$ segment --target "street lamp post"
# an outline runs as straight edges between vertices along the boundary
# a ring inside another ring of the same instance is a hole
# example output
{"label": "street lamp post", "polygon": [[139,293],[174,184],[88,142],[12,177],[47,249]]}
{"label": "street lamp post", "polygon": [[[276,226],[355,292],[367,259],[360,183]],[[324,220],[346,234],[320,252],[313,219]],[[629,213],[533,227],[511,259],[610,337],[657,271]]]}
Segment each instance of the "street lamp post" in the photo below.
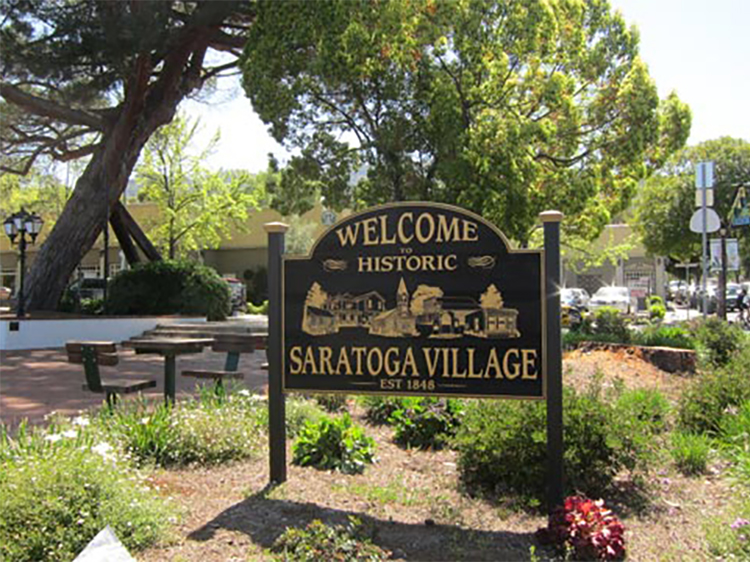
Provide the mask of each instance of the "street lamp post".
{"label": "street lamp post", "polygon": [[[13,245],[18,237],[20,268],[20,272],[19,287],[17,295],[18,300],[16,310],[18,318],[22,318],[25,314],[24,305],[24,280],[26,249],[27,243],[34,243],[43,225],[43,221],[40,216],[34,213],[28,213],[23,208],[18,212],[13,214],[4,221],[4,226],[5,232]],[[27,234],[30,240],[31,241],[27,241]]]}

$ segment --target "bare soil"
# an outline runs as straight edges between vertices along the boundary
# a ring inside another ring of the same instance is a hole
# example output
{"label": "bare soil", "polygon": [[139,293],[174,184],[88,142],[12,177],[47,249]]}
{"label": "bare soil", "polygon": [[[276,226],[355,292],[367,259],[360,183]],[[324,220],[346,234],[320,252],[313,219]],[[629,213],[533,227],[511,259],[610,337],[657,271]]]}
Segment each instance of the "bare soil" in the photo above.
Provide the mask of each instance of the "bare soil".
{"label": "bare soil", "polygon": [[[288,465],[288,482],[276,488],[268,488],[268,462],[266,457],[218,468],[160,471],[153,479],[163,494],[172,497],[184,513],[171,541],[137,556],[141,561],[186,561],[217,562],[272,559],[269,548],[287,526],[302,527],[314,519],[341,524],[354,515],[373,530],[376,543],[391,552],[394,559],[443,561],[464,560],[529,560],[532,546],[538,559],[545,560],[553,556],[538,545],[533,532],[546,524],[545,516],[529,514],[515,506],[469,497],[460,491],[454,451],[406,451],[393,444],[391,428],[367,426],[367,433],[376,438],[378,461],[361,475],[351,476]],[[664,466],[648,477],[646,497],[634,490],[625,478],[621,483],[621,493],[612,502],[625,524],[629,560],[699,560],[711,558],[706,549],[703,528],[705,520],[730,498],[731,490],[718,464],[706,475],[689,479]],[[585,354],[571,353],[565,359],[565,384],[586,386],[598,371],[605,386],[620,378],[627,387],[654,387],[675,398],[688,379],[662,372],[632,354],[597,351]],[[363,414],[353,407],[355,419]]]}

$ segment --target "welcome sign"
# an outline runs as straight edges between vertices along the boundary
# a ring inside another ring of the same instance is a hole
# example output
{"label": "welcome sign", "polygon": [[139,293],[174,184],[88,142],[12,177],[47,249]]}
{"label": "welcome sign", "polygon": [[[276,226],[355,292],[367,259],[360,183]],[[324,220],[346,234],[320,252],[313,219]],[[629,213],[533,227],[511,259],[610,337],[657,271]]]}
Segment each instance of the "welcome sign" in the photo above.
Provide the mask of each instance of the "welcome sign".
{"label": "welcome sign", "polygon": [[282,377],[284,389],[296,391],[494,397],[545,398],[545,331],[543,250],[511,250],[503,233],[477,215],[455,207],[417,202],[376,207],[348,217],[322,234],[307,257],[284,257],[282,267]]}

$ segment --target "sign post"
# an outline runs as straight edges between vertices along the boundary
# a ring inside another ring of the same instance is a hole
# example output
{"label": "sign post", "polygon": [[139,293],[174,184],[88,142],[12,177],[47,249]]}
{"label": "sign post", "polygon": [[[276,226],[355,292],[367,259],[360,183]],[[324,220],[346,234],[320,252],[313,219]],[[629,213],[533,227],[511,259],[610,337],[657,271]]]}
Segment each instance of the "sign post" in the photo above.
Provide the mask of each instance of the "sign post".
{"label": "sign post", "polygon": [[708,311],[707,279],[708,275],[708,259],[707,255],[708,251],[707,231],[708,219],[707,190],[713,187],[714,183],[714,162],[700,162],[696,167],[696,188],[702,191],[702,206],[701,210],[702,220],[702,251],[703,277],[702,281],[703,303],[703,317],[706,318]]}
{"label": "sign post", "polygon": [[559,292],[561,275],[560,254],[560,224],[564,215],[558,211],[547,211],[539,214],[544,227],[544,244],[545,248],[547,347],[546,361],[547,391],[547,443],[548,465],[548,487],[547,506],[550,513],[557,506],[562,505],[564,492],[563,475],[563,416],[562,393],[562,358],[560,296]]}
{"label": "sign post", "polygon": [[268,279],[269,301],[269,320],[267,354],[269,369],[268,403],[269,417],[270,479],[273,484],[281,484],[287,480],[286,458],[285,409],[282,375],[282,259],[284,252],[284,236],[289,226],[279,222],[265,223],[264,228],[268,234]]}

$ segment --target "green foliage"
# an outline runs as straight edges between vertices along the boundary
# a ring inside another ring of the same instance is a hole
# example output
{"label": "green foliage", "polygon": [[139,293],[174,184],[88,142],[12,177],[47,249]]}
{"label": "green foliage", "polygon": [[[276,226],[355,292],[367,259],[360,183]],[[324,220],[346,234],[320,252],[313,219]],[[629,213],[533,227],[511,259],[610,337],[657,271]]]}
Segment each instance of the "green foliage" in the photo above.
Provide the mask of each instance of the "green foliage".
{"label": "green foliage", "polygon": [[750,379],[747,375],[747,366],[750,361],[750,346],[746,346],[724,367],[718,368],[700,372],[692,383],[683,393],[679,401],[678,422],[680,428],[687,432],[700,433],[714,435],[719,432],[723,414],[729,408],[737,408],[746,401],[750,399]]}
{"label": "green foliage", "polygon": [[737,494],[730,503],[722,505],[721,511],[717,510],[717,514],[705,521],[705,533],[709,546],[709,550],[717,560],[750,560],[750,498],[745,494]]}
{"label": "green foliage", "polygon": [[324,470],[336,470],[348,474],[357,474],[363,472],[366,465],[374,461],[374,440],[366,436],[362,428],[353,425],[349,414],[337,418],[323,417],[318,422],[305,424],[293,446],[293,463],[302,466],[311,466]]}
{"label": "green foliage", "polygon": [[321,420],[325,415],[324,410],[313,400],[297,396],[286,401],[285,411],[287,432],[290,437],[296,437],[301,432],[303,427],[308,423],[314,424]]}
{"label": "green foliage", "polygon": [[[484,2],[479,10],[472,2],[395,1],[382,3],[330,0],[310,3],[261,2],[242,58],[243,84],[249,99],[276,139],[297,152],[268,189],[272,205],[286,214],[306,211],[323,195],[331,208],[355,207],[396,200],[433,200],[462,205],[489,219],[515,240],[527,241],[540,210],[557,207],[573,218],[565,224],[566,231],[587,239],[596,238],[612,216],[626,208],[640,180],[656,169],[688,139],[690,111],[674,94],[661,102],[644,63],[638,58],[637,35],[607,3],[526,3]],[[367,174],[352,174],[365,167]]]}
{"label": "green foliage", "polygon": [[662,321],[666,314],[666,305],[658,303],[654,303],[649,306],[649,316],[651,320]]}
{"label": "green foliage", "polygon": [[373,395],[363,395],[358,398],[358,401],[365,410],[365,416],[368,421],[376,425],[383,425],[388,423],[393,413],[400,408],[404,408],[409,398]]}
{"label": "green foliage", "polygon": [[727,217],[734,198],[737,186],[747,182],[747,171],[750,167],[750,142],[740,139],[722,137],[718,139],[706,141],[695,146],[685,148],[671,157],[660,173],[650,177],[635,199],[635,228],[648,251],[653,254],[673,257],[678,261],[694,261],[700,257],[700,238],[689,230],[690,218],[695,209],[695,164],[704,161],[715,161],[714,208],[721,217]]}
{"label": "green foliage", "polygon": [[708,368],[726,366],[745,342],[746,338],[740,325],[730,324],[720,318],[711,316],[703,320],[698,321],[693,329],[699,361]]}
{"label": "green foliage", "polygon": [[187,256],[189,252],[206,248],[217,248],[222,240],[230,236],[232,228],[242,230],[248,218],[248,209],[257,207],[259,194],[253,193],[254,185],[248,173],[243,171],[213,172],[204,167],[204,162],[219,142],[218,132],[202,151],[194,154],[191,148],[201,122],[178,114],[173,121],[157,130],[151,137],[144,150],[141,163],[136,167],[136,177],[141,186],[138,194],[139,200],[152,201],[157,205],[158,215],[151,222],[149,233],[156,245],[164,249],[170,259]]}
{"label": "green foliage", "polygon": [[344,411],[347,409],[347,396],[343,394],[316,394],[315,400],[326,412],[333,413]]}
{"label": "green foliage", "polygon": [[[546,437],[546,411],[544,402],[514,401],[477,401],[467,405],[464,419],[455,438],[461,480],[470,491],[481,490],[491,493],[509,494],[535,498],[540,501],[544,500],[547,460]],[[648,467],[652,454],[654,427],[602,397],[597,384],[583,392],[565,388],[563,406],[565,443],[564,466],[568,490],[578,490],[594,497],[600,497],[612,483],[614,477],[622,468],[637,472]]]}
{"label": "green foliage", "polygon": [[269,300],[264,300],[260,305],[256,305],[251,302],[248,302],[247,307],[247,313],[250,314],[268,315],[269,307]]}
{"label": "green foliage", "polygon": [[210,465],[251,457],[258,452],[263,434],[263,411],[265,407],[261,400],[245,390],[235,393],[230,391],[225,397],[218,397],[211,392],[206,392],[198,399],[183,399],[173,407],[164,405],[161,401],[155,405],[142,400],[131,400],[118,405],[113,412],[102,410],[92,423],[139,464],[155,464],[159,466],[186,465]]}
{"label": "green foliage", "polygon": [[230,313],[230,292],[227,283],[211,268],[187,261],[162,260],[138,265],[131,269],[120,272],[110,281],[108,299],[108,309],[111,314],[134,315],[183,314],[206,315],[211,320],[222,320]]}
{"label": "green foliage", "polygon": [[278,560],[301,562],[316,562],[324,560],[342,562],[376,562],[388,559],[389,553],[372,543],[370,535],[358,519],[351,516],[347,525],[327,525],[319,520],[313,520],[303,530],[289,527],[277,538],[272,547],[272,551],[279,554]]}
{"label": "green foliage", "polygon": [[593,325],[588,324],[583,331],[588,331],[594,334],[601,334],[610,335],[618,338],[621,343],[629,343],[631,334],[624,317],[616,308],[604,306],[597,309],[589,318],[593,315]]}
{"label": "green foliage", "polygon": [[673,460],[678,469],[684,474],[689,475],[694,475],[701,474],[706,472],[708,458],[710,450],[710,440],[706,435],[680,432],[676,432],[671,435],[671,446],[670,453]]}
{"label": "green foliage", "polygon": [[646,434],[654,434],[666,431],[671,411],[670,401],[660,392],[654,389],[628,389],[622,391],[616,400],[615,407],[619,414],[621,421],[626,423],[631,421],[643,427],[639,433]]}
{"label": "green foliage", "polygon": [[388,421],[395,429],[394,441],[398,444],[407,448],[438,449],[444,447],[455,433],[463,410],[462,403],[454,399],[416,398],[406,398],[401,407],[395,410]]}
{"label": "green foliage", "polygon": [[646,326],[643,330],[632,334],[634,343],[644,346],[656,346],[670,347],[682,349],[695,349],[695,341],[688,330],[680,326],[664,325],[659,325]]}
{"label": "green foliage", "polygon": [[173,512],[158,494],[146,487],[143,476],[126,465],[107,442],[96,442],[81,428],[56,433],[53,426],[50,431],[20,429],[15,438],[10,438],[5,428],[0,427],[0,559],[9,562],[23,562],[31,560],[71,561],[101,529],[109,525],[129,550],[139,550],[153,544],[164,536]]}
{"label": "green foliage", "polygon": [[262,305],[267,302],[268,296],[268,286],[267,269],[264,267],[260,267],[254,270],[248,269],[244,271],[243,276],[246,282],[247,290],[247,296],[248,304]]}

